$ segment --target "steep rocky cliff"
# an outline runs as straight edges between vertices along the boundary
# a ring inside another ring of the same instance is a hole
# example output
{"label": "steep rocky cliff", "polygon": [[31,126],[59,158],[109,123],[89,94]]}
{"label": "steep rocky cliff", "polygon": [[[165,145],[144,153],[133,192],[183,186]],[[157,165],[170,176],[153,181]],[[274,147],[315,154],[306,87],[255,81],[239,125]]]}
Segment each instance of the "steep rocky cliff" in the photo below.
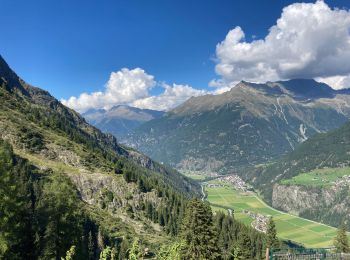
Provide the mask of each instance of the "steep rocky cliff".
{"label": "steep rocky cliff", "polygon": [[349,187],[335,188],[337,187],[325,188],[321,188],[298,185],[287,185],[275,184],[273,188],[272,197],[272,206],[278,209],[297,215],[335,226],[337,226],[343,221],[350,221],[350,192]]}

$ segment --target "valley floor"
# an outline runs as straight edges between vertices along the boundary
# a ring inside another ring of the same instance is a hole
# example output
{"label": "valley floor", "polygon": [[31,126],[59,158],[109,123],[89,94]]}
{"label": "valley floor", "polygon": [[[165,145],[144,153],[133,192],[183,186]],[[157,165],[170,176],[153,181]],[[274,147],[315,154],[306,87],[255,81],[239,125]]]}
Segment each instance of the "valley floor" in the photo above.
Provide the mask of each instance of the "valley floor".
{"label": "valley floor", "polygon": [[260,199],[257,194],[251,191],[237,191],[232,185],[222,181],[214,180],[208,182],[202,183],[207,194],[207,199],[211,204],[214,211],[224,211],[229,213],[233,209],[235,218],[245,223],[254,227],[259,230],[264,230],[264,225],[270,215],[272,216],[276,224],[277,228],[278,236],[283,239],[292,241],[303,245],[307,247],[317,248],[326,247],[331,247],[333,244],[333,240],[336,235],[337,229],[333,227],[302,218],[294,215],[279,211],[269,206]]}

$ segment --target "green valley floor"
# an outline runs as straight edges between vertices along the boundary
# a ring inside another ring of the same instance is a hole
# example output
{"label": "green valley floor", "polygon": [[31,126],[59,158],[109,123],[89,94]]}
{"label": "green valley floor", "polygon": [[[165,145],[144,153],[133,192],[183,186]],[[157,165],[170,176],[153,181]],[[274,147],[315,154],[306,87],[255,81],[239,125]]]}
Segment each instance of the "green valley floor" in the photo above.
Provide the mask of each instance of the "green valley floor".
{"label": "green valley floor", "polygon": [[333,227],[329,226],[276,210],[265,203],[253,192],[243,192],[235,190],[232,186],[226,183],[214,180],[207,183],[215,183],[216,185],[211,187],[205,186],[205,190],[207,194],[207,199],[212,205],[213,210],[216,211],[220,210],[226,212],[230,209],[233,209],[235,218],[249,225],[253,222],[252,218],[246,214],[247,211],[261,214],[265,216],[272,216],[276,224],[277,228],[278,236],[283,239],[294,241],[307,247],[317,248],[324,247],[329,247],[333,245],[333,240],[336,235],[337,229]]}

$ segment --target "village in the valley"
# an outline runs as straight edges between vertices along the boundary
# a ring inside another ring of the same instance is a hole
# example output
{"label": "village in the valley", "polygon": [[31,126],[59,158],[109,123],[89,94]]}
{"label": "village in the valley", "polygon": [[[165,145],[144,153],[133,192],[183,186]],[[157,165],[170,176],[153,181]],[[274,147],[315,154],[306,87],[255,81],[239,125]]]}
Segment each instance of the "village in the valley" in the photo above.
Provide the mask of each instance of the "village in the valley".
{"label": "village in the valley", "polygon": [[[229,185],[236,190],[246,193],[253,193],[253,189],[251,185],[248,184],[237,175],[235,174],[230,174],[232,175],[221,176],[215,179],[215,182],[212,183],[204,182],[201,184],[210,188],[224,187],[228,185]],[[242,212],[254,220],[251,224],[251,226],[255,229],[261,232],[266,233],[268,221],[269,221],[269,216],[266,216],[246,209]],[[228,213],[231,215],[234,214],[234,209],[228,209]]]}

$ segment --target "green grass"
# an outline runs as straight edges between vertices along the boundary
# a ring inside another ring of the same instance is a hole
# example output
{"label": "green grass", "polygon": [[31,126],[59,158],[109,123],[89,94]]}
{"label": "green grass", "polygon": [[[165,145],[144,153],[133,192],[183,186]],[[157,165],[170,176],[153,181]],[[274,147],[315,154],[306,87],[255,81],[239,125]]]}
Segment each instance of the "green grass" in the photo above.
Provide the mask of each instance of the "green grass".
{"label": "green grass", "polygon": [[194,171],[184,171],[180,173],[184,175],[187,177],[197,181],[202,181],[206,179],[208,177],[205,174]]}
{"label": "green grass", "polygon": [[282,184],[287,185],[301,185],[311,187],[328,187],[332,186],[333,182],[339,179],[343,176],[346,175],[350,175],[350,167],[346,167],[342,168],[331,168],[317,169],[307,173],[303,173],[296,176],[290,179],[284,180],[280,183]]}
{"label": "green grass", "polygon": [[219,210],[228,211],[223,208],[220,209],[219,205],[220,205],[234,209],[234,214],[235,218],[250,226],[252,219],[243,212],[245,209],[254,212],[273,217],[276,223],[278,235],[281,239],[291,240],[301,244],[307,247],[317,248],[324,247],[329,247],[333,245],[333,240],[337,232],[336,228],[321,224],[273,209],[265,203],[254,193],[243,193],[234,189],[228,185],[223,186],[225,187],[205,188],[205,189],[208,194],[208,202],[215,204],[214,211]]}

